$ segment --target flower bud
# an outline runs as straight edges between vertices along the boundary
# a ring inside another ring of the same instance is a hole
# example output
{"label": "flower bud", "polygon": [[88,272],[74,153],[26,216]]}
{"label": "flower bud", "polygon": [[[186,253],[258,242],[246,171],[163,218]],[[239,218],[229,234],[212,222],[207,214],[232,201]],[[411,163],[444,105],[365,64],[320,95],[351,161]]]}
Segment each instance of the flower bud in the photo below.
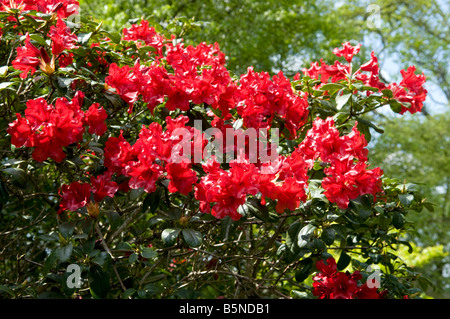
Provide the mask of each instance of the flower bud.
{"label": "flower bud", "polygon": [[91,200],[86,206],[88,213],[91,218],[96,219],[98,217],[99,213],[99,207],[97,202],[92,202]]}
{"label": "flower bud", "polygon": [[40,52],[41,60],[40,67],[42,71],[48,75],[49,75],[53,74],[55,70],[55,66],[54,57],[50,58],[47,52],[44,47],[41,47]]}

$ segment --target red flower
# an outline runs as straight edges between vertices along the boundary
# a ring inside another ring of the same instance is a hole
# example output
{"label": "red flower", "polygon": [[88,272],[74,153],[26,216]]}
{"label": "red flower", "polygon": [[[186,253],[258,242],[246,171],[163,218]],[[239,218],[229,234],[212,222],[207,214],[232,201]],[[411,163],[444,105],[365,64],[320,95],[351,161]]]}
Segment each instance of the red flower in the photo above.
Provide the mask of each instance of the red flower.
{"label": "red flower", "polygon": [[[84,94],[77,92],[72,101],[62,98],[56,99],[55,106],[49,105],[44,99],[28,100],[25,112],[25,117],[26,121],[18,115],[18,119],[9,125],[8,132],[12,137],[12,143],[17,146],[35,147],[32,157],[37,161],[42,162],[49,157],[60,163],[65,157],[63,148],[82,139],[82,135],[84,131],[84,113],[80,107],[83,100]],[[27,134],[20,137],[19,134]]]}
{"label": "red flower", "polygon": [[259,172],[254,165],[244,161],[240,162],[234,161],[230,164],[232,168],[228,171],[222,170],[214,159],[209,159],[207,163],[202,166],[207,173],[195,187],[195,198],[200,201],[201,209],[205,213],[209,212],[210,203],[215,203],[211,211],[212,215],[219,219],[229,216],[234,220],[238,220],[242,217],[237,211],[238,207],[246,202],[246,195],[255,195],[258,191],[256,183],[256,178]]}
{"label": "red flower", "polygon": [[349,42],[347,42],[342,44],[343,46],[341,49],[337,48],[334,49],[333,52],[336,56],[341,57],[343,56],[349,64],[352,60],[353,56],[357,54],[360,50],[361,44],[359,44],[353,47]]}
{"label": "red flower", "polygon": [[378,59],[377,58],[375,55],[374,51],[372,51],[371,54],[371,59],[360,67],[361,70],[364,71],[370,72],[373,75],[378,75],[379,71]]}
{"label": "red flower", "polygon": [[307,109],[308,105],[305,99],[294,93],[290,81],[280,72],[271,79],[269,74],[265,72],[258,73],[254,71],[252,67],[249,67],[246,74],[240,76],[240,84],[237,88],[237,108],[238,114],[242,117],[244,124],[247,128],[251,127],[256,129],[261,128],[270,128],[272,122],[275,116],[284,119],[291,134],[291,139],[295,138],[297,130],[304,125],[308,114]]}
{"label": "red flower", "polygon": [[131,146],[124,138],[121,131],[120,137],[109,137],[105,143],[104,154],[104,165],[109,170],[120,175],[126,174],[125,170],[129,162],[137,158],[136,154],[133,151]]}
{"label": "red flower", "polygon": [[127,170],[127,175],[132,177],[129,182],[129,187],[133,189],[143,188],[145,192],[150,193],[154,192],[156,189],[156,183],[159,178],[162,177],[163,172],[163,168],[161,166],[154,162],[154,158],[145,154],[138,154],[138,161],[132,163]]}
{"label": "red flower", "polygon": [[36,3],[36,7],[37,11],[50,14],[55,14],[62,19],[78,13],[79,6],[79,2],[74,0],[38,0],[33,1],[27,0],[27,1]]}
{"label": "red flower", "polygon": [[331,257],[330,257],[325,261],[321,259],[316,262],[316,268],[324,275],[329,277],[336,273],[337,271],[337,265],[335,259]]}
{"label": "red flower", "polygon": [[117,94],[119,94],[124,101],[130,105],[129,113],[131,113],[132,105],[137,101],[139,94],[139,90],[136,86],[131,80],[130,72],[131,68],[128,66],[120,67],[115,63],[111,63],[109,70],[109,75],[105,79],[105,83],[112,87],[116,89]]}
{"label": "red flower", "polygon": [[384,172],[379,168],[375,168],[371,170],[366,169],[366,163],[360,162],[354,164],[350,156],[339,160],[336,160],[330,168],[324,169],[327,176],[322,181],[322,186],[325,190],[324,194],[330,202],[336,203],[340,209],[347,209],[350,200],[355,199],[361,195],[368,194],[372,194],[375,200],[378,194],[382,192],[381,183],[381,176]]}
{"label": "red flower", "polygon": [[52,41],[52,53],[56,56],[63,52],[64,50],[68,50],[73,49],[79,47],[75,44],[78,39],[76,35],[71,33],[70,29],[68,28],[63,20],[58,19],[56,26],[57,27],[51,26],[50,31],[48,35]]}
{"label": "red flower", "polygon": [[75,211],[80,208],[85,206],[86,204],[90,202],[91,186],[86,183],[80,183],[75,181],[68,185],[62,185],[61,189],[60,189],[59,193],[61,197],[60,209],[58,210],[58,214],[60,214],[64,211],[67,210],[71,211]]}
{"label": "red flower", "polygon": [[300,202],[304,202],[306,200],[305,185],[304,183],[299,183],[294,177],[288,177],[280,186],[275,188],[275,192],[274,196],[277,200],[276,210],[279,214],[283,213],[287,209],[293,211],[298,208]]}
{"label": "red flower", "polygon": [[25,41],[25,45],[17,48],[17,56],[15,60],[13,60],[12,64],[15,69],[23,71],[20,76],[23,80],[27,77],[29,70],[32,76],[36,70],[36,68],[40,65],[41,61],[41,54],[40,50],[35,47],[30,41],[30,37],[27,32]]}
{"label": "red flower", "polygon": [[154,27],[150,27],[148,20],[142,20],[140,25],[134,24],[129,28],[123,28],[123,40],[129,41],[133,41],[142,40],[146,45],[151,46],[156,50],[159,55],[162,55],[162,49],[166,38],[156,32]]}
{"label": "red flower", "polygon": [[341,272],[337,272],[335,275],[330,278],[329,283],[331,290],[329,294],[329,299],[353,299],[355,293],[357,289],[357,282],[350,276],[346,273]]}
{"label": "red flower", "polygon": [[99,202],[107,196],[113,198],[115,194],[119,188],[116,182],[111,181],[112,176],[112,172],[107,172],[103,174],[96,177],[92,176],[91,179],[92,191],[94,194],[94,201]]}
{"label": "red flower", "polygon": [[377,288],[375,287],[369,288],[367,284],[368,283],[365,283],[359,287],[358,288],[355,293],[356,298],[359,299],[381,299],[382,295],[382,293],[378,293]]}
{"label": "red flower", "polygon": [[10,123],[8,129],[6,130],[11,136],[11,143],[17,147],[25,146],[29,147],[33,147],[34,140],[29,137],[32,136],[32,128],[31,128],[28,120],[17,113],[17,120],[12,123]]}
{"label": "red flower", "polygon": [[196,183],[197,179],[196,172],[190,169],[191,163],[182,162],[180,163],[170,163],[165,166],[168,175],[166,176],[171,180],[168,186],[168,190],[173,193],[174,192],[178,192],[182,194],[187,195],[192,191],[192,186]]}
{"label": "red flower", "polygon": [[[62,53],[64,54],[61,54],[58,60],[59,62],[59,66],[62,68],[66,67],[71,64],[73,63],[73,57],[74,57],[73,53],[66,54]],[[74,82],[77,80],[73,81]]]}
{"label": "red flower", "polygon": [[334,65],[328,65],[321,60],[320,59],[321,65],[319,66],[318,62],[311,63],[311,69],[303,69],[303,73],[313,79],[319,80],[323,83],[327,83],[330,78],[333,83],[346,78],[350,71],[350,67],[347,65],[345,65],[338,61],[335,61]]}
{"label": "red flower", "polygon": [[93,103],[86,112],[85,115],[85,121],[89,126],[89,130],[87,131],[91,134],[96,134],[99,136],[103,135],[106,131],[107,129],[107,125],[103,122],[107,119],[108,115],[107,112],[102,108],[104,107],[100,107],[99,103]]}
{"label": "red flower", "polygon": [[401,86],[408,88],[409,91],[414,93],[417,94],[421,94],[424,90],[423,85],[425,84],[426,78],[424,74],[420,75],[415,75],[416,70],[415,66],[411,66],[409,67],[408,67],[407,71],[403,70],[400,71],[402,75],[403,79],[400,83]]}
{"label": "red flower", "polygon": [[366,283],[358,286],[358,282],[363,278],[359,271],[355,271],[352,275],[348,272],[338,272],[336,263],[333,257],[327,259],[326,263],[322,260],[318,260],[316,263],[316,268],[320,271],[313,278],[313,289],[312,293],[320,299],[380,299],[386,292],[377,293],[377,288],[369,288]]}

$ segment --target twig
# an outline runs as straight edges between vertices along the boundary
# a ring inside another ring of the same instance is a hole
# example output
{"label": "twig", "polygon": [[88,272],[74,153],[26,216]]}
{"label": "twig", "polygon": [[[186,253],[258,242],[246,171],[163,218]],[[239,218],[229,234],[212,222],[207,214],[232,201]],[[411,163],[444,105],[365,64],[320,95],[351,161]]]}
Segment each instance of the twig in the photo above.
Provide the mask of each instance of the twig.
{"label": "twig", "polygon": [[97,233],[101,240],[101,244],[106,252],[109,254],[112,260],[112,265],[115,273],[117,277],[123,291],[125,292],[126,290],[126,288],[123,283],[118,272],[117,268],[115,264],[115,258],[112,254],[109,248],[104,239],[103,235],[99,226],[98,223],[95,223],[95,228]]}

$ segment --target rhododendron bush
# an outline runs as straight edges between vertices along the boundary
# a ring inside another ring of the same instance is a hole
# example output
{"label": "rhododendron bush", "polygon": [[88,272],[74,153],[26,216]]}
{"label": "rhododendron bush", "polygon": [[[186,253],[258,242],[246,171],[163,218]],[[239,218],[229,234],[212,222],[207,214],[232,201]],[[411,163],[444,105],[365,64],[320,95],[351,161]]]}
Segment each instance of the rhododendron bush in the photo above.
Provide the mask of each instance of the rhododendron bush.
{"label": "rhododendron bush", "polygon": [[[1,286],[13,296],[81,298],[256,298],[401,298],[418,296],[426,280],[405,264],[395,252],[401,244],[411,248],[407,234],[413,228],[406,215],[429,205],[414,189],[414,185],[385,176],[381,167],[372,167],[367,146],[373,132],[384,132],[365,115],[384,106],[399,114],[420,112],[426,96],[425,77],[412,66],[402,71],[399,84],[381,82],[376,51],[361,65],[352,62],[361,47],[345,42],[333,51],[337,60],[315,62],[291,78],[280,73],[257,72],[251,65],[243,75],[230,74],[226,66],[227,58],[218,43],[187,46],[177,34],[189,21],[168,30],[143,20],[123,28],[122,33],[105,31],[101,25],[78,15],[77,1],[0,1],[1,55],[0,76],[2,142],[0,183],[3,226],[9,239],[2,252],[24,250],[11,269],[27,274],[26,280],[6,279]],[[81,268],[80,286],[67,285],[72,280],[67,269],[73,263]],[[27,229],[25,238],[16,229]]]}

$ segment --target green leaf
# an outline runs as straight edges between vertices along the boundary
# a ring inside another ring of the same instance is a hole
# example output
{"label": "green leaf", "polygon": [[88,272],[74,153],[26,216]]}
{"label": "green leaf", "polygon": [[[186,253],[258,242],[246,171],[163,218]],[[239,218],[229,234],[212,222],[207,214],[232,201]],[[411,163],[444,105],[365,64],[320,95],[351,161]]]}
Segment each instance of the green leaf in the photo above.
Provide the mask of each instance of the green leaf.
{"label": "green leaf", "polygon": [[400,113],[402,108],[402,104],[396,100],[395,99],[391,99],[390,101],[389,99],[389,104],[390,106],[392,111],[396,113]]}
{"label": "green leaf", "polygon": [[321,252],[321,251],[325,250],[326,246],[326,245],[323,240],[322,240],[318,238],[314,238],[309,244],[308,247],[312,247],[310,248],[313,249],[313,250]]}
{"label": "green leaf", "polygon": [[158,256],[158,253],[153,249],[149,247],[144,247],[141,252],[141,256],[145,258],[150,259],[154,258]]}
{"label": "green leaf", "polygon": [[171,207],[167,213],[169,220],[179,220],[181,217],[183,213],[183,212],[180,208],[174,207]]}
{"label": "green leaf", "polygon": [[348,94],[339,95],[339,94],[337,95],[335,100],[336,102],[336,107],[338,110],[342,109],[342,108],[348,101],[352,95],[352,93],[346,93]]}
{"label": "green leaf", "polygon": [[402,228],[405,224],[405,220],[403,214],[402,214],[399,212],[394,212],[392,219],[392,223],[396,229],[398,229]]}
{"label": "green leaf", "polygon": [[22,16],[32,24],[35,29],[39,29],[37,28],[41,27],[41,23],[40,23],[37,21],[31,16],[27,14],[24,14],[22,11],[21,16]]}
{"label": "green leaf", "polygon": [[91,32],[87,33],[79,33],[78,36],[78,42],[81,44],[79,45],[85,46],[87,45],[93,33]]}
{"label": "green leaf", "polygon": [[320,90],[327,91],[331,92],[329,93],[331,94],[336,91],[342,89],[344,86],[342,84],[334,83],[327,83],[320,87]]}
{"label": "green leaf", "polygon": [[384,132],[384,130],[380,128],[372,122],[360,117],[357,117],[355,118],[358,123],[362,123],[369,127],[373,128],[377,133],[383,134]]}
{"label": "green leaf", "polygon": [[128,260],[129,264],[131,264],[135,263],[138,259],[139,258],[138,254],[134,253],[133,253],[129,255]]}
{"label": "green leaf", "polygon": [[109,257],[109,254],[107,252],[103,251],[100,251],[92,260],[92,262],[100,266],[103,266]]}
{"label": "green leaf", "polygon": [[89,287],[93,298],[98,299],[102,299],[106,297],[110,289],[110,277],[107,272],[103,271],[101,267],[95,265],[91,266],[88,272]]}
{"label": "green leaf", "polygon": [[422,275],[417,278],[417,279],[420,286],[423,291],[425,291],[430,287],[432,287],[434,290],[435,286],[434,283],[429,279],[427,278]]}
{"label": "green leaf", "polygon": [[46,46],[47,44],[44,38],[39,34],[31,34],[30,37],[31,40],[35,41],[42,46]]}
{"label": "green leaf", "polygon": [[44,263],[43,270],[42,268],[42,273],[44,276],[48,274],[50,270],[56,263],[58,259],[57,254],[56,256],[56,251],[53,251],[47,258]]}
{"label": "green leaf", "polygon": [[14,89],[11,86],[16,83],[14,82],[2,82],[4,83],[0,83],[0,91],[7,89]]}
{"label": "green leaf", "polygon": [[202,244],[203,238],[202,234],[199,232],[195,230],[188,228],[182,230],[183,237],[187,244],[191,247],[198,247]]}
{"label": "green leaf", "polygon": [[59,230],[63,237],[67,239],[68,238],[72,235],[75,228],[75,223],[73,222],[66,222],[59,225]]}
{"label": "green leaf", "polygon": [[399,194],[398,196],[401,203],[406,206],[410,206],[414,199],[414,195],[412,194]]}
{"label": "green leaf", "polygon": [[60,247],[55,250],[55,253],[57,257],[60,262],[66,262],[70,257],[72,253],[73,247],[72,243],[68,243],[67,245]]}
{"label": "green leaf", "polygon": [[316,228],[317,227],[311,224],[307,224],[299,231],[297,239],[297,245],[300,249],[301,248],[307,245],[311,238]]}
{"label": "green leaf", "polygon": [[402,244],[408,247],[408,253],[410,253],[410,255],[413,251],[413,248],[411,244],[407,241],[403,240],[399,240],[398,243],[401,244]]}
{"label": "green leaf", "polygon": [[120,44],[121,40],[121,36],[122,37],[120,33],[118,32],[109,32],[107,33],[109,38],[116,44]]}
{"label": "green leaf", "polygon": [[393,98],[393,92],[389,89],[384,89],[381,92],[384,94],[382,95],[389,98]]}
{"label": "green leaf", "polygon": [[147,195],[143,202],[142,211],[142,213],[145,213],[150,207],[150,213],[155,214],[160,202],[161,196],[161,189],[158,188],[156,191]]}
{"label": "green leaf", "polygon": [[260,219],[266,222],[275,222],[278,220],[277,215],[271,214],[267,206],[261,204],[260,200],[259,200],[255,198],[248,199],[248,203],[244,204],[248,206],[248,210],[251,214]]}
{"label": "green leaf", "polygon": [[290,225],[286,234],[286,247],[293,253],[296,248],[298,248],[297,246],[297,242],[298,234],[302,226],[302,222],[296,221]]}
{"label": "green leaf", "polygon": [[123,291],[122,297],[123,299],[127,299],[133,295],[136,291],[136,289],[132,288],[127,289],[124,293]]}
{"label": "green leaf", "polygon": [[4,180],[0,179],[0,204],[6,204],[9,200],[9,193],[6,186],[3,181]]}
{"label": "green leaf", "polygon": [[358,121],[357,126],[358,131],[362,134],[367,142],[368,143],[371,141],[372,135],[371,135],[369,127],[364,123],[362,121]]}
{"label": "green leaf", "polygon": [[310,258],[306,258],[302,260],[301,260],[299,264],[299,266],[300,270],[295,273],[295,278],[298,283],[302,282],[309,277],[313,268],[313,260]]}
{"label": "green leaf", "polygon": [[38,238],[39,238],[45,241],[59,241],[59,237],[56,232],[52,232],[54,233],[47,234],[43,234],[38,236]]}
{"label": "green leaf", "polygon": [[162,231],[161,237],[166,246],[170,246],[174,245],[179,234],[181,230],[180,228],[168,228]]}
{"label": "green leaf", "polygon": [[423,202],[422,204],[428,211],[433,212],[434,212],[434,204],[427,202]]}
{"label": "green leaf", "polygon": [[336,231],[332,228],[324,228],[322,232],[321,238],[325,243],[325,244],[329,245],[333,244],[336,237]]}
{"label": "green leaf", "polygon": [[14,293],[11,289],[5,285],[0,285],[0,293],[3,292],[8,294],[13,297],[16,295]]}
{"label": "green leaf", "polygon": [[4,66],[0,67],[0,77],[5,77],[8,71],[8,66]]}
{"label": "green leaf", "polygon": [[28,179],[27,174],[23,169],[19,168],[6,168],[2,170],[2,171],[11,175],[15,181],[19,184],[20,187],[25,187],[27,183]]}
{"label": "green leaf", "polygon": [[68,89],[74,80],[75,79],[69,78],[57,77],[57,82],[60,87],[64,89]]}
{"label": "green leaf", "polygon": [[340,257],[337,263],[337,269],[340,271],[344,270],[350,263],[351,261],[351,257],[343,251],[342,251],[340,255]]}
{"label": "green leaf", "polygon": [[379,89],[375,87],[367,86],[363,85],[360,89],[362,91],[367,91],[378,92],[379,90]]}

